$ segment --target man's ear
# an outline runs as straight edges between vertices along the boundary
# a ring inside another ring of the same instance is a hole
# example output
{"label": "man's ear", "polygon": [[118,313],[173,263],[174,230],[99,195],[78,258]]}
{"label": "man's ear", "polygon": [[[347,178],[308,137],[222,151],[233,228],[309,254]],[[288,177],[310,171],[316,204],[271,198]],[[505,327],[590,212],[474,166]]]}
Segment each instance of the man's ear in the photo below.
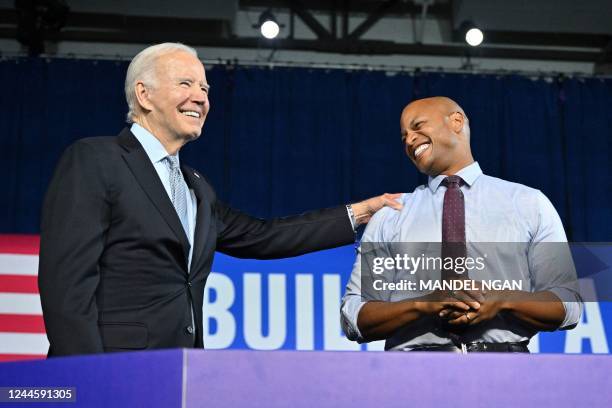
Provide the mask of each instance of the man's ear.
{"label": "man's ear", "polygon": [[464,127],[465,121],[465,116],[459,111],[451,113],[450,117],[450,125],[453,132],[458,133],[462,132]]}
{"label": "man's ear", "polygon": [[135,92],[136,98],[141,108],[145,111],[152,111],[152,105],[150,101],[150,88],[145,85],[142,81],[137,81],[135,87]]}

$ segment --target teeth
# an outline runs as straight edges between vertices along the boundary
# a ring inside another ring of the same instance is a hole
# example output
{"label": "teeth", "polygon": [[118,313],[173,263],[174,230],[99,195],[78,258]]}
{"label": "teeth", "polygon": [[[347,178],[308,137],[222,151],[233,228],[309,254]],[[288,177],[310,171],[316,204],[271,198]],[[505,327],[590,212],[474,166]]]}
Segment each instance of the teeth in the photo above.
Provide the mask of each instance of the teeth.
{"label": "teeth", "polygon": [[193,117],[198,118],[200,117],[200,114],[198,112],[192,111],[185,111],[181,113],[185,114],[184,115]]}
{"label": "teeth", "polygon": [[415,157],[417,157],[425,150],[429,147],[429,144],[426,143],[421,145],[414,151]]}

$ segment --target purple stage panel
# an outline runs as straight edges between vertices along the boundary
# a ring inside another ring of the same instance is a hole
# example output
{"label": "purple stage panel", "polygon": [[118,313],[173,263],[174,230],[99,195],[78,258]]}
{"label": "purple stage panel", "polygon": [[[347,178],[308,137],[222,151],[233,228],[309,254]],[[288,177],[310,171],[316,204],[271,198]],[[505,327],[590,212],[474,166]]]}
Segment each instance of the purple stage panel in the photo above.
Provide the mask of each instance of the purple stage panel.
{"label": "purple stage panel", "polygon": [[261,407],[329,407],[352,406],[387,407],[438,407],[442,406],[463,407],[612,407],[612,357],[602,355],[534,355],[486,353],[465,355],[448,353],[304,352],[276,351],[272,352],[187,350],[187,363],[186,406]]}
{"label": "purple stage panel", "polygon": [[[344,406],[389,407],[436,407],[440,406],[465,407],[612,407],[612,357],[607,355],[537,355],[484,353],[464,355],[445,353],[358,352],[232,351],[168,350],[160,351],[108,354],[0,364],[0,387],[72,387],[76,389],[76,402],[28,404],[26,406],[61,407],[257,407],[340,407]],[[1,406],[17,406],[11,402]]]}
{"label": "purple stage panel", "polygon": [[66,408],[79,407],[105,408],[114,407],[157,407],[178,408],[182,406],[183,350],[118,353],[99,355],[55,358],[22,362],[0,363],[0,387],[76,387],[76,402],[53,403],[49,402],[33,403],[0,403],[1,407],[24,407],[39,406],[47,408],[58,407]]}

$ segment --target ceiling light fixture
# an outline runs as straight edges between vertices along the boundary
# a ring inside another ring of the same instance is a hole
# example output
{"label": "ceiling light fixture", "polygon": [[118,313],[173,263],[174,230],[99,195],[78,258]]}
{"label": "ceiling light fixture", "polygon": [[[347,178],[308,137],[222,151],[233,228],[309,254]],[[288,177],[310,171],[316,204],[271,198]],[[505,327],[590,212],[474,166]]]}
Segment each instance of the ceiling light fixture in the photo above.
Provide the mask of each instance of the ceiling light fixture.
{"label": "ceiling light fixture", "polygon": [[479,46],[484,40],[484,35],[483,31],[470,21],[462,23],[460,31],[466,43],[473,47]]}
{"label": "ceiling light fixture", "polygon": [[262,36],[268,39],[273,39],[277,37],[280,31],[280,26],[273,15],[270,10],[265,10],[260,16],[258,25]]}

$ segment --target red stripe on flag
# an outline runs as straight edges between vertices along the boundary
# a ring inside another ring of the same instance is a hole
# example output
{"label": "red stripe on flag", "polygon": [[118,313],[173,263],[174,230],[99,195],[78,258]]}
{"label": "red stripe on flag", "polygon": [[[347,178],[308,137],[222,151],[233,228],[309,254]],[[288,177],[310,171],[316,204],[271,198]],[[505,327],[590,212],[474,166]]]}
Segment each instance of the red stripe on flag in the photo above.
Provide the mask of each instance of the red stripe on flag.
{"label": "red stripe on flag", "polygon": [[45,359],[47,355],[43,355],[21,354],[0,354],[0,362],[14,361],[31,360]]}
{"label": "red stripe on flag", "polygon": [[46,333],[43,317],[40,315],[28,315],[6,314],[0,314],[0,332],[27,333]]}
{"label": "red stripe on flag", "polygon": [[37,276],[19,275],[0,275],[0,292],[20,293],[33,294],[39,294]]}
{"label": "red stripe on flag", "polygon": [[39,254],[40,238],[38,235],[20,235],[13,234],[9,235],[0,235],[0,253],[23,254]]}

